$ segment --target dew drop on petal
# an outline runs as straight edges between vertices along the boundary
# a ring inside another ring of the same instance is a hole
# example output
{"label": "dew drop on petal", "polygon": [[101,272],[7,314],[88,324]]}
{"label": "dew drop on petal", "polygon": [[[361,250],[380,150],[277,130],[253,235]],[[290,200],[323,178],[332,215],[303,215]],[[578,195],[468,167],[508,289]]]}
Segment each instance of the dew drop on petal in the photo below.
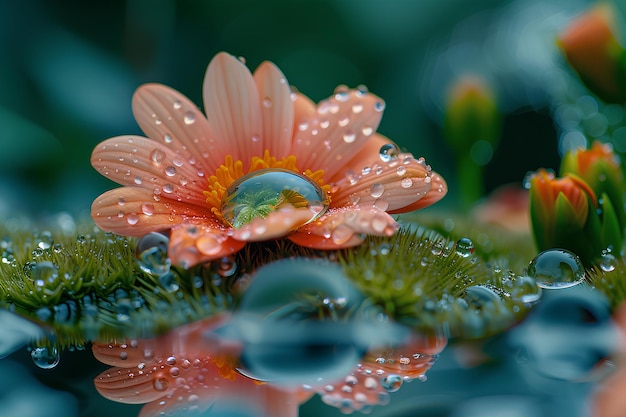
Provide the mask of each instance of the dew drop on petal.
{"label": "dew drop on petal", "polygon": [[559,289],[571,287],[581,283],[585,277],[585,269],[579,257],[570,251],[563,249],[549,249],[538,254],[529,264],[527,271],[529,276],[535,279],[538,286],[548,289]]}
{"label": "dew drop on petal", "polygon": [[382,112],[385,108],[385,104],[381,99],[374,104],[374,107],[375,111],[380,112]]}
{"label": "dew drop on petal", "polygon": [[334,229],[331,233],[331,238],[333,242],[338,245],[341,245],[347,242],[351,238],[355,231],[346,225],[341,224]]}
{"label": "dew drop on petal", "polygon": [[393,392],[397,391],[401,388],[403,381],[401,376],[394,374],[390,374],[385,377],[381,380],[381,384],[384,389],[389,392]]}
{"label": "dew drop on petal", "polygon": [[272,106],[272,101],[270,97],[265,97],[264,99],[263,97],[262,103],[264,107],[268,108]]}
{"label": "dew drop on petal", "polygon": [[176,173],[176,168],[173,166],[168,166],[165,170],[165,174],[170,177],[175,175]]}
{"label": "dew drop on petal", "polygon": [[129,225],[134,225],[138,223],[139,219],[140,218],[136,215],[138,214],[131,213],[126,216],[126,220]]}
{"label": "dew drop on petal", "polygon": [[354,142],[356,138],[356,134],[352,130],[348,130],[343,134],[343,138],[344,142],[349,143],[350,143]]}
{"label": "dew drop on petal", "polygon": [[167,379],[162,376],[156,375],[153,380],[153,388],[157,391],[161,392],[167,390],[169,383]]}
{"label": "dew drop on petal", "polygon": [[171,183],[168,183],[164,184],[162,189],[163,191],[164,192],[169,194],[173,193],[174,189],[174,187]]}
{"label": "dew drop on petal", "polygon": [[141,204],[141,207],[142,213],[148,216],[152,216],[154,214],[155,210],[155,208],[153,204],[144,202],[144,203]]}
{"label": "dew drop on petal", "polygon": [[188,111],[184,113],[183,120],[185,124],[189,125],[194,123],[196,119],[196,118],[195,114],[191,111]]}
{"label": "dew drop on petal", "polygon": [[210,235],[207,234],[197,239],[196,243],[196,247],[202,254],[207,255],[215,255],[221,250],[222,246],[220,239],[216,236]]}
{"label": "dew drop on petal", "polygon": [[178,100],[177,100],[173,102],[173,108],[177,110],[181,108],[182,107],[182,103]]}
{"label": "dew drop on petal", "polygon": [[399,156],[399,152],[398,148],[395,144],[391,143],[387,143],[389,144],[382,145],[379,151],[379,155],[380,159],[384,162],[388,162],[398,157]]}
{"label": "dew drop on petal", "polygon": [[160,149],[157,148],[152,151],[150,155],[150,158],[153,164],[158,165],[162,163],[166,156],[165,152]]}
{"label": "dew drop on petal", "polygon": [[385,188],[385,186],[381,183],[375,183],[371,185],[370,190],[370,195],[374,198],[378,198],[382,196],[384,192]]}
{"label": "dew drop on petal", "polygon": [[374,131],[374,129],[370,126],[363,126],[361,130],[363,134],[363,135],[368,136],[372,135]]}
{"label": "dew drop on petal", "polygon": [[169,134],[165,134],[164,137],[164,142],[168,144],[172,142],[173,140],[172,136]]}
{"label": "dew drop on petal", "polygon": [[404,177],[400,182],[402,188],[410,188],[413,184],[412,179],[408,177]]}

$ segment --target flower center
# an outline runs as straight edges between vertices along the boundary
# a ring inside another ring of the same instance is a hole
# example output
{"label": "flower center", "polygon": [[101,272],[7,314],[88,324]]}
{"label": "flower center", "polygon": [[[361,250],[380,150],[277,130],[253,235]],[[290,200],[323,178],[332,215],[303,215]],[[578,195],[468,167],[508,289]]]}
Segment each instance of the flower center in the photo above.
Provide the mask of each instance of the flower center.
{"label": "flower center", "polygon": [[329,194],[330,186],[323,181],[324,171],[320,170],[313,172],[309,170],[301,171],[296,167],[296,158],[292,155],[280,159],[270,156],[269,151],[265,150],[263,157],[253,157],[247,173],[243,169],[243,162],[239,160],[235,161],[229,154],[225,159],[225,163],[217,169],[215,175],[210,176],[208,190],[204,192],[208,204],[215,215],[225,223],[232,227],[239,228],[257,218],[264,218],[274,211],[307,210],[312,214],[309,222],[319,217],[330,204]]}

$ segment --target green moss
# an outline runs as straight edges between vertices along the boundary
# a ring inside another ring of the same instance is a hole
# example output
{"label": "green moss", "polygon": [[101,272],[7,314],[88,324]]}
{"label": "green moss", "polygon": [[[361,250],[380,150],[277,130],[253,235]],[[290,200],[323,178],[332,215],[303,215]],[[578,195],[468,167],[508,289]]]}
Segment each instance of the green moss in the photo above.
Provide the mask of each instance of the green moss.
{"label": "green moss", "polygon": [[[432,229],[422,228],[407,222],[396,235],[390,238],[368,237],[360,247],[337,251],[317,251],[299,246],[286,239],[249,244],[234,256],[188,269],[172,267],[168,273],[158,276],[143,272],[134,253],[137,241],[100,231],[89,220],[80,224],[74,233],[64,233],[60,230],[37,231],[30,224],[20,228],[0,226],[2,257],[0,261],[0,307],[9,309],[46,327],[58,348],[79,347],[89,341],[125,337],[148,337],[165,332],[172,328],[236,306],[238,298],[257,268],[275,260],[293,257],[320,257],[339,262],[346,274],[366,296],[366,302],[391,318],[421,331],[444,330],[454,336],[481,336],[503,329],[523,314],[527,306],[511,295],[507,287],[515,287],[515,274],[508,269],[507,263],[487,258],[479,245],[473,255],[455,253],[454,241]],[[466,288],[477,285],[496,296],[493,300],[478,300]]]}

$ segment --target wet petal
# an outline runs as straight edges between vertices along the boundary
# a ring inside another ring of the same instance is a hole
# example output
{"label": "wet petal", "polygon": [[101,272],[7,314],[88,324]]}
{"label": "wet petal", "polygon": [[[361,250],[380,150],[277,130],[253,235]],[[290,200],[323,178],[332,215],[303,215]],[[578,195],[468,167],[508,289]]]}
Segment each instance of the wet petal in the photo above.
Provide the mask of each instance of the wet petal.
{"label": "wet petal", "polygon": [[286,208],[270,213],[266,218],[258,217],[251,222],[234,231],[232,235],[235,239],[249,242],[256,241],[264,241],[285,236],[298,227],[311,220],[315,214],[310,208]]}
{"label": "wet petal", "polygon": [[213,214],[202,208],[194,205],[159,199],[152,191],[135,187],[121,187],[104,193],[94,200],[91,209],[91,215],[95,222],[101,229],[125,236],[142,236],[151,232],[164,230],[189,219],[200,219],[204,221],[212,221]]}
{"label": "wet petal", "polygon": [[[262,155],[265,147],[262,140],[263,129],[259,95],[251,73],[244,64],[231,55],[222,52],[216,55],[208,66],[203,85],[203,92],[205,108],[208,120],[218,140],[217,145],[222,149],[224,154],[228,154],[248,164],[252,157]],[[248,168],[246,164],[244,171]]]}
{"label": "wet petal", "polygon": [[202,224],[180,224],[172,229],[168,254],[173,264],[187,268],[201,263],[206,262],[226,256],[241,250],[246,242],[232,238],[216,219],[214,223],[205,222]]}
{"label": "wet petal", "polygon": [[385,236],[391,236],[398,230],[398,223],[384,211],[373,207],[367,208],[355,207],[353,208],[340,208],[330,209],[326,214],[316,221],[302,227],[295,233],[289,236],[290,240],[302,246],[319,249],[332,249],[350,247],[360,244],[363,240],[362,234]]}
{"label": "wet petal", "polygon": [[196,171],[212,172],[222,164],[226,155],[221,147],[215,145],[215,140],[205,116],[189,99],[175,90],[161,84],[147,84],[142,86],[135,92],[132,102],[133,112],[138,123],[147,136],[175,151],[184,160],[184,164],[191,164]]}
{"label": "wet petal", "polygon": [[104,141],[97,146],[92,153],[91,162],[95,169],[107,178],[123,185],[145,188],[164,198],[186,202],[198,205],[204,205],[206,200],[203,194],[207,181],[203,173],[183,159],[180,155],[163,145],[159,144],[152,140],[138,136],[119,136]]}
{"label": "wet petal", "polygon": [[297,157],[299,166],[307,167],[312,170],[322,169],[326,171],[326,175],[329,179],[366,144],[367,140],[376,130],[379,124],[384,106],[384,102],[375,95],[357,90],[350,90],[337,91],[335,95],[319,103],[315,116],[309,120],[303,118],[299,120],[299,126],[306,127],[295,132],[294,139],[294,153]]}
{"label": "wet petal", "polygon": [[147,361],[145,357],[145,347],[143,343],[139,344],[121,343],[106,343],[94,342],[92,346],[92,353],[97,360],[108,365],[124,368],[130,368],[135,367],[139,364]]}
{"label": "wet petal", "polygon": [[304,95],[296,92],[292,93],[295,100],[293,101],[294,113],[294,122],[293,131],[295,137],[299,137],[298,132],[303,132],[309,129],[309,121],[315,119],[317,110],[314,102]]}
{"label": "wet petal", "polygon": [[271,155],[277,158],[287,157],[291,152],[291,142],[294,119],[294,107],[290,97],[291,93],[289,86],[283,73],[272,63],[266,61],[259,66],[254,73],[254,78],[259,94],[261,102],[261,110],[263,125],[263,143],[265,148],[269,150]]}
{"label": "wet petal", "polygon": [[447,194],[447,184],[443,178],[437,173],[431,170],[431,187],[427,194],[415,202],[407,206],[394,210],[388,210],[390,214],[404,213],[421,209],[429,206],[441,200]]}
{"label": "wet petal", "polygon": [[374,205],[382,210],[389,211],[401,209],[414,203],[425,196],[430,191],[432,184],[431,173],[425,163],[414,158],[409,154],[401,154],[397,157],[387,162],[380,161],[370,166],[365,166],[358,171],[349,170],[345,172],[345,176],[335,184],[337,189],[331,196],[333,206],[357,205],[362,206]]}
{"label": "wet petal", "polygon": [[94,384],[98,392],[107,399],[123,403],[132,404],[138,404],[145,403],[156,400],[175,390],[175,384],[173,378],[165,372],[154,372],[144,371],[136,367],[131,368],[112,368],[103,372],[95,378]]}

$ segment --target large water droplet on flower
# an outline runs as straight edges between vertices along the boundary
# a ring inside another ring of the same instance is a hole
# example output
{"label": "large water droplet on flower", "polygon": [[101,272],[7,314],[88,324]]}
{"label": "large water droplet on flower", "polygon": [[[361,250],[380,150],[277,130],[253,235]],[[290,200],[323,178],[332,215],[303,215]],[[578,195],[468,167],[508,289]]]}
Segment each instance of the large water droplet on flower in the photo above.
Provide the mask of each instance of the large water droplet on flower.
{"label": "large water droplet on flower", "polygon": [[574,286],[582,282],[585,277],[585,270],[583,265],[577,255],[565,249],[551,249],[542,252],[535,257],[529,264],[528,269],[528,275],[536,280],[537,283],[540,287],[550,289],[560,289]]}
{"label": "large water droplet on flower", "polygon": [[35,365],[42,369],[51,369],[57,366],[60,360],[60,356],[57,348],[53,346],[51,347],[34,347],[31,351],[31,357]]}
{"label": "large water droplet on flower", "polygon": [[317,218],[325,211],[329,204],[328,199],[321,187],[310,178],[288,170],[280,169],[264,169],[247,174],[231,184],[224,196],[221,207],[222,216],[232,227],[239,228],[257,218],[264,218],[273,212],[283,210],[310,210],[310,217],[309,222]]}
{"label": "large water droplet on flower", "polygon": [[455,251],[457,255],[464,257],[468,257],[474,253],[475,248],[473,242],[469,238],[463,237],[456,242],[455,247]]}

